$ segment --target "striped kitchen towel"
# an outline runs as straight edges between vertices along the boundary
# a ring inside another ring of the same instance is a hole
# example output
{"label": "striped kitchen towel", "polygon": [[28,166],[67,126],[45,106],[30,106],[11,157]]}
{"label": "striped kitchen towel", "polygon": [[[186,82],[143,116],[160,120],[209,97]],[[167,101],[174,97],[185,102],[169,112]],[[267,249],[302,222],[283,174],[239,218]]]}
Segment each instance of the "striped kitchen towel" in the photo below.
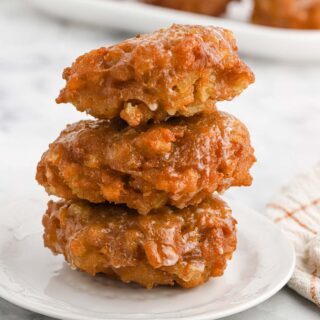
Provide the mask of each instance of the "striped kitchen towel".
{"label": "striped kitchen towel", "polygon": [[305,173],[299,175],[287,186],[280,191],[280,192],[267,207],[267,214],[278,227],[281,228],[294,245],[297,259],[295,269],[293,275],[288,284],[288,286],[320,307],[320,164],[311,170]]}

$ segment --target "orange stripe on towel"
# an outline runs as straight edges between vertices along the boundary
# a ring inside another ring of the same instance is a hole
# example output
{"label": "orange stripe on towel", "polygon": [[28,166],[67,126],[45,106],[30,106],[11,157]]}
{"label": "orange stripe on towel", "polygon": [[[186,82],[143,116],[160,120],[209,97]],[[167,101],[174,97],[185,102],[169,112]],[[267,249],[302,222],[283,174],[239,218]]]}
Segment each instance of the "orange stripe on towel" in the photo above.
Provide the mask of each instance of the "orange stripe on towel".
{"label": "orange stripe on towel", "polygon": [[269,207],[283,211],[285,214],[285,216],[281,217],[275,219],[274,222],[277,223],[286,218],[290,218],[293,220],[302,227],[310,232],[314,234],[316,234],[318,233],[307,225],[302,222],[296,217],[295,218],[294,214],[301,211],[305,211],[307,208],[317,204],[320,203],[320,199],[316,199],[318,200],[315,200],[311,203],[307,205],[301,206],[295,210],[289,211],[279,205],[272,203],[268,204],[268,208]]}

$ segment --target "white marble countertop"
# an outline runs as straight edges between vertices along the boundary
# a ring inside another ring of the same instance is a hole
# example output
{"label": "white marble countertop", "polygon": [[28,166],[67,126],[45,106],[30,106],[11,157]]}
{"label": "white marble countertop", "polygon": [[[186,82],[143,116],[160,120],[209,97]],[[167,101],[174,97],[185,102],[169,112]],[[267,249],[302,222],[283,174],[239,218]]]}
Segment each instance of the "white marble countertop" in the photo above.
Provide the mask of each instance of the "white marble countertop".
{"label": "white marble countertop", "polygon": [[[69,106],[63,105],[55,106],[54,99],[63,84],[61,77],[61,70],[71,63],[76,56],[93,48],[117,41],[128,36],[127,34],[59,21],[39,13],[22,1],[14,0],[0,0],[0,33],[1,37],[0,64],[0,192],[0,203],[4,204],[10,198],[15,198],[26,192],[43,192],[34,181],[35,166],[42,153],[66,124],[85,117]],[[255,181],[252,187],[232,190],[232,194],[247,205],[263,213],[266,204],[277,190],[297,173],[311,166],[320,160],[320,65],[293,65],[260,60],[246,59],[256,75],[256,83],[252,86],[240,97],[231,102],[224,103],[222,107],[238,116],[249,128],[258,161],[253,170]],[[285,288],[269,300],[243,313],[226,318],[230,320],[255,319],[304,319],[311,320],[319,319],[319,309],[290,290]],[[43,320],[48,318],[26,311],[0,299],[0,320],[38,319]]]}

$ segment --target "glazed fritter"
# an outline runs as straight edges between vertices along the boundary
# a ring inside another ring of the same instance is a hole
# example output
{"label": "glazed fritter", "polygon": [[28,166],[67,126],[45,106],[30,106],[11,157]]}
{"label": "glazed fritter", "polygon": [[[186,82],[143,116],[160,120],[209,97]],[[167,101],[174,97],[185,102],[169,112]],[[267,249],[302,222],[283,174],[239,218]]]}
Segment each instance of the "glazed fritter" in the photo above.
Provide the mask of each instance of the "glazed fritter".
{"label": "glazed fritter", "polygon": [[179,25],[174,25],[167,29],[162,29],[151,34],[142,35],[122,42],[108,48],[104,47],[87,53],[80,57],[68,68],[64,70],[63,77],[66,81],[66,85],[57,99],[58,103],[71,103],[80,111],[85,111],[95,117],[103,119],[112,119],[120,116],[131,126],[137,126],[146,122],[152,118],[156,123],[172,116],[182,116],[189,117],[202,111],[213,110],[215,101],[230,100],[241,93],[254,79],[253,72],[239,59],[235,39],[230,31],[214,27]]}
{"label": "glazed fritter", "polygon": [[36,179],[51,194],[67,199],[84,199],[94,203],[100,203],[106,201],[125,204],[129,207],[136,209],[142,214],[146,214],[151,210],[168,204],[181,208],[198,203],[215,191],[221,192],[232,186],[249,186],[252,180],[249,170],[255,161],[248,131],[241,122],[229,114],[221,112],[214,112],[210,114],[203,114],[188,118],[173,118],[162,124],[149,124],[135,128],[129,127],[122,121],[92,120],[83,121],[67,126],[58,139],[49,146],[38,165]]}
{"label": "glazed fritter", "polygon": [[167,207],[156,210],[146,216],[139,215],[136,211],[123,206],[103,204],[91,204],[85,201],[69,201],[49,202],[47,211],[43,218],[45,246],[49,248],[56,254],[63,254],[72,267],[82,270],[92,275],[103,273],[119,279],[124,282],[134,282],[148,288],[158,285],[171,285],[178,284],[183,287],[188,288],[195,287],[206,281],[211,277],[221,276],[226,268],[227,260],[231,258],[236,246],[236,222],[231,216],[231,211],[224,202],[216,197],[205,200],[197,207],[192,206],[181,210]]}
{"label": "glazed fritter", "polygon": [[150,4],[166,7],[173,9],[186,11],[196,13],[214,16],[218,16],[222,14],[226,11],[227,6],[232,0],[140,0],[143,2]]}
{"label": "glazed fritter", "polygon": [[269,26],[286,28],[305,29],[320,29],[320,0],[310,0],[306,1],[296,0],[254,0],[254,9],[252,17],[252,21],[255,23]]}

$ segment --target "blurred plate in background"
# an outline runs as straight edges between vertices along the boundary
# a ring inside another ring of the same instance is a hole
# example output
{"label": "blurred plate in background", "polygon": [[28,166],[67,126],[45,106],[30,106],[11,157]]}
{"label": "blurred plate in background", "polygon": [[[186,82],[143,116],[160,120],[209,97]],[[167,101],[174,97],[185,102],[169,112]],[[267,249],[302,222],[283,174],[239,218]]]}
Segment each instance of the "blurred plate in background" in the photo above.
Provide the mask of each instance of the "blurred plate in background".
{"label": "blurred plate in background", "polygon": [[40,9],[48,13],[59,17],[82,22],[119,29],[136,33],[144,33],[153,31],[162,27],[166,27],[174,23],[192,24],[213,25],[224,27],[233,31],[237,39],[240,51],[242,53],[252,56],[288,61],[320,61],[320,30],[292,30],[259,26],[245,22],[250,15],[251,4],[250,0],[245,0],[239,3],[233,3],[225,18],[220,18],[188,13],[144,4],[136,1],[106,0],[30,0],[28,1]]}

